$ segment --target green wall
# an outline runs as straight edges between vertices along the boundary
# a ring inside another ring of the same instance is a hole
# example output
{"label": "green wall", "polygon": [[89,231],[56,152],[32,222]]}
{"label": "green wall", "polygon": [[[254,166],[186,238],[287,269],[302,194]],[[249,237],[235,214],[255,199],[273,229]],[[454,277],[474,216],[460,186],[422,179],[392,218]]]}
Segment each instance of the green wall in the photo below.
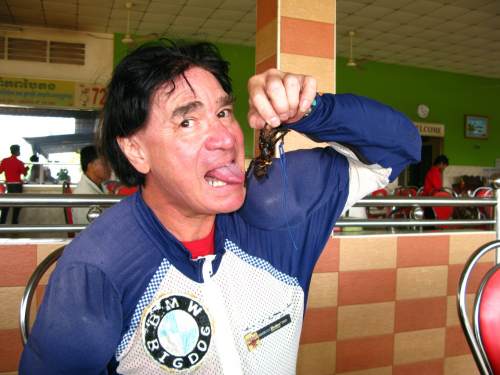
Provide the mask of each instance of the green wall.
{"label": "green wall", "polygon": [[[385,103],[403,112],[415,121],[441,123],[445,125],[444,151],[450,159],[451,164],[462,165],[494,166],[496,158],[500,158],[500,79],[492,79],[460,74],[374,62],[364,62],[358,70],[346,66],[347,59],[338,57],[337,62],[337,93],[344,93],[348,92],[367,96]],[[464,139],[464,114],[489,116],[489,138],[485,140]],[[417,105],[422,103],[429,105],[430,113],[426,120],[419,119],[416,114]]]}
{"label": "green wall", "polygon": [[[500,158],[500,79],[491,79],[474,76],[374,62],[364,62],[359,70],[346,67],[346,59],[337,57],[337,93],[352,93],[367,96],[392,106],[408,115],[413,121],[441,123],[445,125],[444,151],[450,159],[451,164],[462,165],[495,166],[495,159]],[[253,156],[253,131],[247,125],[248,96],[246,86],[248,78],[254,73],[255,51],[254,47],[217,43],[222,54],[230,63],[230,72],[236,98],[235,114],[245,134],[245,150],[248,157]],[[489,138],[485,140],[464,139],[464,114],[489,116]],[[127,47],[120,42],[122,35],[115,34],[115,65],[127,52]],[[416,116],[417,104],[427,104],[430,109],[430,116],[423,121]]]}
{"label": "green wall", "polygon": [[[245,153],[247,157],[253,157],[253,131],[248,125],[247,119],[248,105],[247,80],[254,74],[255,68],[255,48],[245,46],[220,43],[215,43],[219,49],[222,55],[230,64],[230,76],[232,80],[234,94],[236,99],[235,108],[235,115],[243,130],[245,138]],[[126,55],[128,51],[127,47],[121,41],[123,34],[115,34],[114,41],[114,66]]]}

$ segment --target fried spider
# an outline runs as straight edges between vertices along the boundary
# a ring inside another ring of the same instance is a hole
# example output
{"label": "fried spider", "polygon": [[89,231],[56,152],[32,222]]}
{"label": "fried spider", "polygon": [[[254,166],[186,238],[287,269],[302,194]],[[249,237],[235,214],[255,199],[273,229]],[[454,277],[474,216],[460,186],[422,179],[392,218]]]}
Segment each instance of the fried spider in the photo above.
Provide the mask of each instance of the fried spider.
{"label": "fried spider", "polygon": [[260,131],[259,138],[259,155],[254,158],[250,164],[245,177],[245,181],[247,181],[248,177],[252,170],[255,177],[260,181],[263,177],[267,177],[268,170],[272,163],[272,158],[274,154],[276,144],[283,139],[290,129],[286,126],[282,125],[273,129],[267,125]]}

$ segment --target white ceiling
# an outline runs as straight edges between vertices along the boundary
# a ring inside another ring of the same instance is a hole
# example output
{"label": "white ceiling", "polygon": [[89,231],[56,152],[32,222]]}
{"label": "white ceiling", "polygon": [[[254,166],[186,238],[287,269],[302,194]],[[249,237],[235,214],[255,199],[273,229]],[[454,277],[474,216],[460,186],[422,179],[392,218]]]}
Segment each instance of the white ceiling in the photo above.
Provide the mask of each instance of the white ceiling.
{"label": "white ceiling", "polygon": [[[353,30],[357,33],[354,40],[354,56],[357,58],[496,78],[500,78],[500,0],[337,0],[337,55],[346,57],[349,53],[348,31]],[[143,35],[152,33],[174,37],[188,37],[230,43],[253,45],[255,41],[255,0],[134,0],[130,19],[131,33]],[[126,0],[0,0],[0,32],[13,25],[22,26],[26,25],[109,33],[126,31],[127,17]]]}

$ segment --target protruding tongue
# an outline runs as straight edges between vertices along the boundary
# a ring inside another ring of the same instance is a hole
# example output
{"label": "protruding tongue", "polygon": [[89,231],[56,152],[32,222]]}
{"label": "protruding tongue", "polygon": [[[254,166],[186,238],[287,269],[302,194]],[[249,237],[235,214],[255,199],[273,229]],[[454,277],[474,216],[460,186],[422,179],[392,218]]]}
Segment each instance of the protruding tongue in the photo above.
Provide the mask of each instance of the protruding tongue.
{"label": "protruding tongue", "polygon": [[210,171],[206,174],[206,177],[210,177],[230,184],[234,184],[243,183],[245,178],[244,172],[234,163],[214,169]]}

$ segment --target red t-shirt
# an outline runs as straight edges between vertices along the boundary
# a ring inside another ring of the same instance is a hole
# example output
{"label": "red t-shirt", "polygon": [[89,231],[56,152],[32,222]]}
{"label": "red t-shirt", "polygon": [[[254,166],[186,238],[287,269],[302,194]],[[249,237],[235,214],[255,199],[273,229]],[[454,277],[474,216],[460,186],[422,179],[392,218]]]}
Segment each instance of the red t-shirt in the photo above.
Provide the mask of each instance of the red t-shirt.
{"label": "red t-shirt", "polygon": [[5,158],[1,161],[0,166],[0,173],[5,172],[5,178],[7,183],[18,183],[22,182],[21,175],[27,173],[25,168],[24,163],[18,160],[16,156],[12,155],[11,157]]}
{"label": "red t-shirt", "polygon": [[441,171],[437,166],[433,166],[427,173],[425,177],[423,195],[430,196],[437,191],[441,190],[443,186],[442,179],[442,175]]}
{"label": "red t-shirt", "polygon": [[182,242],[185,247],[190,251],[193,259],[203,256],[214,254],[214,244],[215,224],[212,228],[210,233],[205,237],[201,239],[187,242]]}

